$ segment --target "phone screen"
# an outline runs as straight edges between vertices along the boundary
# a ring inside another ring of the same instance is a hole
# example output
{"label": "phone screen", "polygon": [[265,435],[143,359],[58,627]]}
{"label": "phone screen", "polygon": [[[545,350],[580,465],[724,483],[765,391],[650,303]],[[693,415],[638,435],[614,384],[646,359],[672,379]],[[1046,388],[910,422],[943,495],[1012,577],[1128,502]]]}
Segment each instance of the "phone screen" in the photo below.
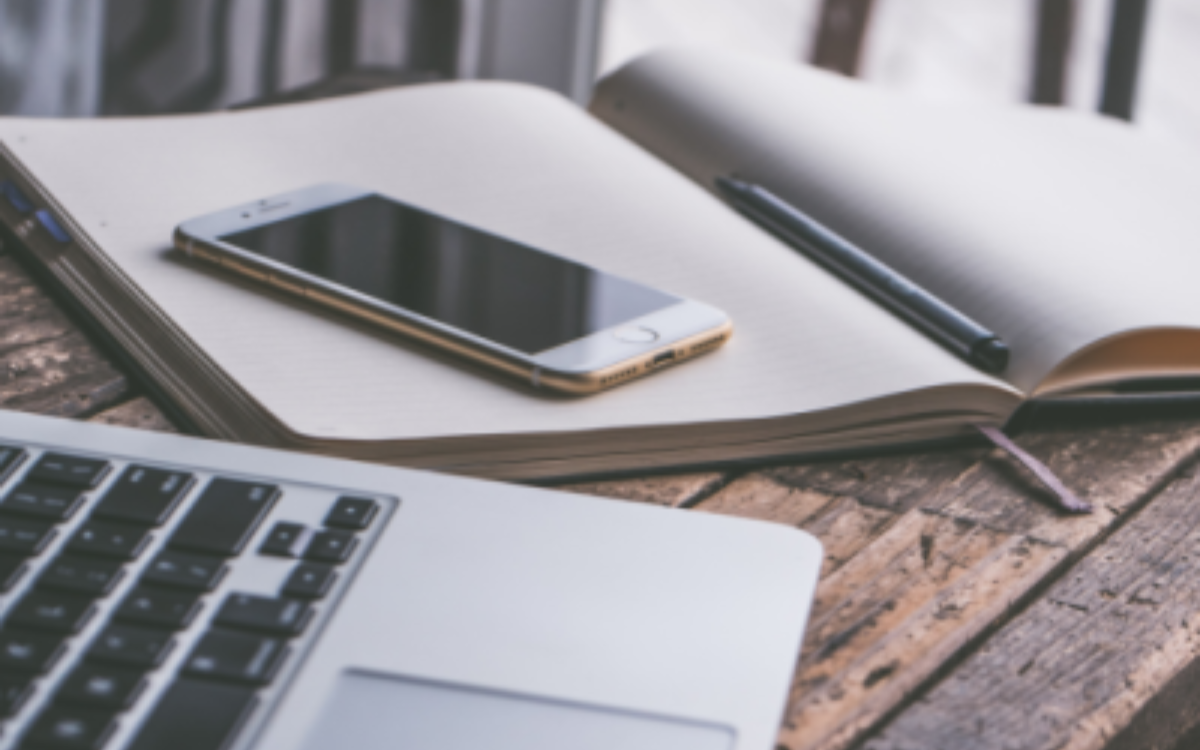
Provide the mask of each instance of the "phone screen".
{"label": "phone screen", "polygon": [[222,241],[527,354],[543,351],[678,303],[679,298],[379,196],[369,196],[218,238]]}

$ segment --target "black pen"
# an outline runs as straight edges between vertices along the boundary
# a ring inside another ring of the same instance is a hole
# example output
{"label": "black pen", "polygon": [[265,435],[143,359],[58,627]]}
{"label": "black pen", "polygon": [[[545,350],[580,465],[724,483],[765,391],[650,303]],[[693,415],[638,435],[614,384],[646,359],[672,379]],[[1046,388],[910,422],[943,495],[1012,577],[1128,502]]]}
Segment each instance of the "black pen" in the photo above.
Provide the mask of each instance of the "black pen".
{"label": "black pen", "polygon": [[969,363],[989,373],[1000,373],[1006,368],[1009,358],[1009,349],[998,336],[961,313],[761,186],[730,178],[718,177],[715,181],[716,188],[736,209],[834,274],[911,324]]}

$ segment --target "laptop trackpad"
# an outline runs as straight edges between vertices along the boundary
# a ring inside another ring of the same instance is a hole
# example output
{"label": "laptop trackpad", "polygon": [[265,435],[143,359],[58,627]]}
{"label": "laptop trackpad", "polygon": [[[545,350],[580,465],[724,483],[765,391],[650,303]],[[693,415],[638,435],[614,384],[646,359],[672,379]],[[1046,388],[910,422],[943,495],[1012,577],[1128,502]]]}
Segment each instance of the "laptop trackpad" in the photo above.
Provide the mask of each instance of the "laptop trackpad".
{"label": "laptop trackpad", "polygon": [[620,711],[409,679],[394,675],[356,671],[344,672],[305,746],[307,750],[350,748],[357,750],[394,750],[398,748],[420,748],[424,750],[478,750],[482,748],[512,748],[522,750],[613,750],[727,750],[733,745],[733,732],[727,728]]}

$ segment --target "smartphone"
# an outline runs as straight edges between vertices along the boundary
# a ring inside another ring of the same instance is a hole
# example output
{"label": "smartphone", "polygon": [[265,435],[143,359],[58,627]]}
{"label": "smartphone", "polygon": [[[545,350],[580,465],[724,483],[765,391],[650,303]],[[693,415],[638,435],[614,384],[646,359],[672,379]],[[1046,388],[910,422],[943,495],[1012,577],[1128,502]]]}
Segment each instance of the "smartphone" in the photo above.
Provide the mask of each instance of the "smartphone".
{"label": "smartphone", "polygon": [[544,389],[577,396],[604,390],[712,351],[727,341],[733,330],[728,316],[714,307],[646,286],[364,189],[335,184],[322,184],[205,215],[177,226],[174,245],[185,254],[326,307],[388,329]]}

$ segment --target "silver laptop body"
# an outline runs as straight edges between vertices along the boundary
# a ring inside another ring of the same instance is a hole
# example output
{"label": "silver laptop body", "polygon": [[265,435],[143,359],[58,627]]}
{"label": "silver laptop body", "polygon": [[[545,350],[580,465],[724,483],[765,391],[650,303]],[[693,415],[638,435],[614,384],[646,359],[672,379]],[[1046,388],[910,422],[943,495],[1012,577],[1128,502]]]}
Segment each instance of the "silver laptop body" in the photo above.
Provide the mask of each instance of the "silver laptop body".
{"label": "silver laptop body", "polygon": [[179,750],[424,749],[767,750],[773,746],[821,562],[820,545],[804,532],[778,525],[134,430],[0,412],[0,448],[23,453],[0,487],[0,555],[10,571],[0,602],[0,686],[12,684],[0,747],[87,747]]}

